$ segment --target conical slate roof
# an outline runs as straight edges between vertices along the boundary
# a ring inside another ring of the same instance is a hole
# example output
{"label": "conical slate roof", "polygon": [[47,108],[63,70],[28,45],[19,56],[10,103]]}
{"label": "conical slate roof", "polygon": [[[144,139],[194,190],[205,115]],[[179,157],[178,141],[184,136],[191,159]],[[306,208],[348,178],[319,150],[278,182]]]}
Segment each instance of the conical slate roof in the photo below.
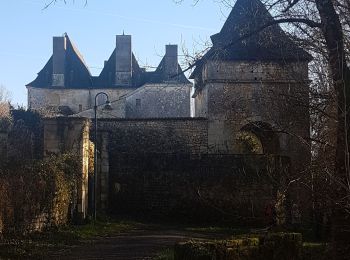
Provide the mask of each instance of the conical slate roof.
{"label": "conical slate roof", "polygon": [[277,23],[262,29],[266,25],[274,21],[274,19],[260,0],[237,0],[237,1],[221,30],[218,34],[211,36],[213,46],[202,59],[202,63],[206,60],[231,60],[264,61],[275,61],[288,60],[303,61],[311,60],[311,56],[305,51],[294,43],[281,28]]}

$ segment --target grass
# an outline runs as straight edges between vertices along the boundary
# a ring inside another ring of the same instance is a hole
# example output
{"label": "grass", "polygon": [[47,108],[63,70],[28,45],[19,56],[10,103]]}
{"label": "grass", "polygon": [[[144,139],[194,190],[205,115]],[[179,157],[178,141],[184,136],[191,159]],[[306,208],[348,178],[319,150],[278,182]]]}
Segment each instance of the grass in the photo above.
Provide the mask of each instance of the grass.
{"label": "grass", "polygon": [[[91,243],[95,239],[101,237],[106,237],[125,232],[129,232],[141,228],[146,229],[155,225],[157,229],[163,226],[149,223],[142,224],[139,222],[120,219],[115,219],[105,218],[85,225],[76,226],[71,225],[54,230],[29,235],[25,237],[14,237],[4,240],[0,240],[0,259],[45,259],[47,255],[57,252],[62,253],[68,253],[77,246]],[[217,226],[197,226],[177,225],[170,228],[191,232],[208,234],[214,238],[227,237],[237,238],[253,236],[254,231],[247,228],[240,228]],[[303,245],[303,259],[318,260],[326,259],[328,252],[326,243],[315,242],[307,236]],[[156,260],[170,260],[174,259],[174,252],[173,248],[167,248],[159,252],[153,259]],[[168,225],[163,225],[168,228]]]}
{"label": "grass", "polygon": [[167,248],[163,250],[158,253],[157,256],[154,257],[153,260],[173,260],[174,258],[174,249],[172,248]]}
{"label": "grass", "polygon": [[140,224],[136,222],[110,219],[106,219],[89,223],[85,225],[75,226],[71,225],[54,230],[46,231],[47,232],[34,233],[24,237],[13,237],[0,241],[0,259],[37,258],[42,258],[50,252],[62,250],[68,251],[77,246],[84,243],[91,243],[92,239],[100,237],[106,237],[124,232],[129,232],[136,229]]}
{"label": "grass", "polygon": [[243,235],[249,233],[249,231],[248,229],[236,228],[228,227],[212,226],[209,226],[205,227],[186,227],[185,230],[188,231],[201,233],[205,233],[222,234],[235,236],[239,235]]}
{"label": "grass", "polygon": [[[303,243],[303,259],[308,260],[320,260],[330,258],[327,254],[327,244],[323,243],[314,243],[307,242]],[[153,259],[154,260],[173,260],[174,258],[174,249],[172,248],[168,248],[159,252]]]}
{"label": "grass", "polygon": [[329,252],[327,248],[327,243],[322,243],[308,242],[304,242],[303,245],[303,259],[312,260],[316,260],[329,259],[331,258],[329,254]]}

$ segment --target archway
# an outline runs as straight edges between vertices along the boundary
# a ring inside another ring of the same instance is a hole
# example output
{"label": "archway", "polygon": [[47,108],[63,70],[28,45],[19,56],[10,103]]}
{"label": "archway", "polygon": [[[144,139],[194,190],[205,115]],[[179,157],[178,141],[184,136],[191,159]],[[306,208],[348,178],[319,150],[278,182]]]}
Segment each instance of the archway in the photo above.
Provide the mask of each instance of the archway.
{"label": "archway", "polygon": [[237,136],[238,144],[238,148],[241,153],[262,154],[279,154],[280,152],[278,135],[273,129],[270,124],[263,122],[252,122],[242,127],[240,131]]}

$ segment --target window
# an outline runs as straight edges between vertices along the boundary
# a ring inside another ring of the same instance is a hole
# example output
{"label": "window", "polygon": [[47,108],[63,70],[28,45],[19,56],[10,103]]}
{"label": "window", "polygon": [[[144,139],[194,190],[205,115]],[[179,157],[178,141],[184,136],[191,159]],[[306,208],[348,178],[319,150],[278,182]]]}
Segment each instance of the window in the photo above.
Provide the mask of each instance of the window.
{"label": "window", "polygon": [[79,104],[79,112],[82,112],[82,104]]}
{"label": "window", "polygon": [[141,99],[136,99],[136,107],[139,108],[141,107]]}

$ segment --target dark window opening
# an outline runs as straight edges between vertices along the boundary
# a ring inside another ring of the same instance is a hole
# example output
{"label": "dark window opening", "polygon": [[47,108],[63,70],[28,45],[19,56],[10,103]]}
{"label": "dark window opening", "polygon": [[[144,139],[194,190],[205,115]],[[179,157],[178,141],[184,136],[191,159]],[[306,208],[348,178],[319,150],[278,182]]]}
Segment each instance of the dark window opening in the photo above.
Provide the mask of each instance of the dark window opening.
{"label": "dark window opening", "polygon": [[79,112],[82,112],[82,104],[79,104]]}

